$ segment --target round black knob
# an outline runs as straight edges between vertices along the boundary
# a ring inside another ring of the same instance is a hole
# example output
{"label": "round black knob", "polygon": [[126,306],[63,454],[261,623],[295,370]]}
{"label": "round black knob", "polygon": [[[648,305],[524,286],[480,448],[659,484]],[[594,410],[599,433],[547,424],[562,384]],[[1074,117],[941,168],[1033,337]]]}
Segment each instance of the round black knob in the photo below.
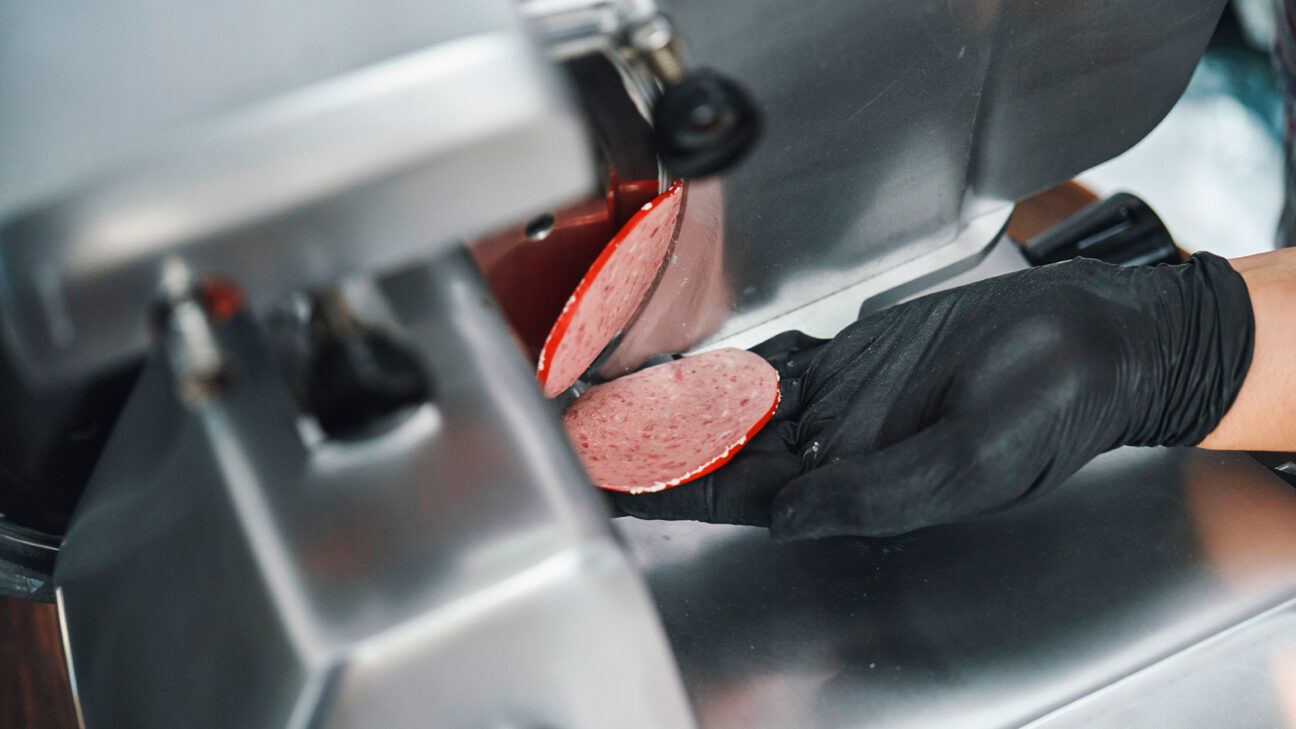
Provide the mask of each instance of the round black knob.
{"label": "round black knob", "polygon": [[709,70],[698,70],[688,75],[678,83],[667,87],[653,110],[654,140],[660,158],[671,176],[686,178],[705,177],[726,170],[741,160],[754,144],[760,133],[760,118],[756,106],[749,95],[734,82]]}

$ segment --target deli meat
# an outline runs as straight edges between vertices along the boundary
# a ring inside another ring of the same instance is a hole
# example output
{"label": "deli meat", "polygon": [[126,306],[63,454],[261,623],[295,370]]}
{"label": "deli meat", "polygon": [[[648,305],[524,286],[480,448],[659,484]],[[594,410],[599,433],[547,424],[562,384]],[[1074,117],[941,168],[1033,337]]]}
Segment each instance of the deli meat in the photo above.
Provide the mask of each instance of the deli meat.
{"label": "deli meat", "polygon": [[682,209],[683,195],[681,183],[677,183],[634,215],[612,240],[592,265],[567,302],[545,341],[537,367],[537,376],[546,396],[555,397],[575,383],[602,351],[629,322],[649,293],[669,252]]}
{"label": "deli meat", "polygon": [[[564,413],[564,425],[593,483],[603,488],[634,493],[658,491],[701,477],[727,463],[772,416],[779,402],[778,374],[761,356],[730,348],[669,362],[594,387],[578,398]],[[652,290],[666,262],[683,211],[684,193],[678,182],[635,215],[610,242],[575,289],[547,337],[537,367],[537,376],[546,396],[555,397],[575,383],[616,335],[626,328]]]}
{"label": "deli meat", "polygon": [[639,493],[658,491],[702,477],[728,462],[771,418],[779,402],[779,378],[776,370],[760,356],[740,349],[722,349],[658,365],[592,388],[569,406],[563,417],[567,432],[594,485],[611,490]]}

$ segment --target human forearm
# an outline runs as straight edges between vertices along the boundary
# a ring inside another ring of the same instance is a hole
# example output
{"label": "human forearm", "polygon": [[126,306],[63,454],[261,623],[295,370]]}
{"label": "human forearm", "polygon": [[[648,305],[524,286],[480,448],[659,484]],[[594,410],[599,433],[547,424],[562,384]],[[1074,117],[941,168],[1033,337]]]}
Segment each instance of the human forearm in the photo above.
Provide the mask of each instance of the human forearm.
{"label": "human forearm", "polygon": [[1285,249],[1229,261],[1245,281],[1250,295],[1255,322],[1255,343],[1250,369],[1234,403],[1217,427],[1200,445],[1205,448],[1225,449],[1287,451],[1296,450],[1296,249]]}

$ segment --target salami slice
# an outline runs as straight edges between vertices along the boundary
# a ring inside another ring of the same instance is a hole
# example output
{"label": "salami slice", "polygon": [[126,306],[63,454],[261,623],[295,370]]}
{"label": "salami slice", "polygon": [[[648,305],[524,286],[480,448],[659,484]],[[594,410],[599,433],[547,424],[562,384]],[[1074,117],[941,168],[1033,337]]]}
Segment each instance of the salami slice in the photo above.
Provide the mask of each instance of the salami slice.
{"label": "salami slice", "polygon": [[779,402],[778,372],[758,355],[739,349],[722,349],[658,365],[595,387],[577,399],[564,414],[564,426],[594,485],[610,490],[638,493],[659,491],[702,477],[728,462],[771,418]]}
{"label": "salami slice", "polygon": [[570,297],[546,339],[537,364],[537,376],[546,396],[555,397],[574,384],[612,339],[626,326],[650,291],[668,254],[682,208],[682,185],[677,181],[671,188],[638,211],[616,235],[591,266]]}

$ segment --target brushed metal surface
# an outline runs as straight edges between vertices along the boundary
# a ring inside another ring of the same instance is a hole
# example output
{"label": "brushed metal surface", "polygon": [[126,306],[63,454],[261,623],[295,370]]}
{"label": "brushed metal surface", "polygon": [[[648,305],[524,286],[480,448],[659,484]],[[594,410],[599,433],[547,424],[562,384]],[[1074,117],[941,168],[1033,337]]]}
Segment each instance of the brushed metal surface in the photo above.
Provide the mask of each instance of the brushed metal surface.
{"label": "brushed metal surface", "polygon": [[[730,309],[725,325],[703,343],[705,347],[884,273],[899,279],[900,267],[955,242],[972,219],[1064,180],[1127,149],[1160,122],[1183,91],[1226,0],[1099,0],[1077,3],[1024,0],[870,0],[862,2],[759,0],[661,0],[696,64],[715,68],[748,86],[765,116],[765,134],[747,161],[723,177],[723,257]],[[964,255],[972,256],[992,241],[988,236]],[[911,278],[929,273],[909,265]]]}
{"label": "brushed metal surface", "polygon": [[779,546],[761,529],[618,519],[618,526],[655,596],[702,727],[710,729],[781,727],[985,727],[1123,727],[1172,726],[1188,729],[1227,726],[1278,728],[1292,725],[1292,655],[1296,632],[1296,491],[1246,455],[1203,451],[1130,448],[1100,457],[1048,498],[1004,516],[881,541],[838,539]]}
{"label": "brushed metal surface", "polygon": [[198,274],[235,279],[258,306],[302,287],[325,284],[341,275],[389,270],[594,191],[591,151],[582,121],[549,66],[522,28],[510,0],[465,3],[339,2],[325,8],[297,0],[272,6],[243,0],[198,7],[133,1],[82,5],[16,4],[0,8],[0,151],[0,306],[5,310],[5,344],[32,381],[76,380],[142,351],[148,335],[147,313],[163,259],[181,258]]}
{"label": "brushed metal surface", "polygon": [[314,441],[298,426],[295,408],[256,328],[244,317],[216,332],[233,384],[202,407],[187,410],[176,400],[171,365],[159,355],[150,361],[68,533],[54,573],[79,700],[88,729],[343,727],[690,727],[692,722],[671,654],[642,581],[628,563],[559,428],[551,403],[544,401],[465,252],[384,281],[383,296],[435,379],[437,398],[380,434],[359,441]]}

